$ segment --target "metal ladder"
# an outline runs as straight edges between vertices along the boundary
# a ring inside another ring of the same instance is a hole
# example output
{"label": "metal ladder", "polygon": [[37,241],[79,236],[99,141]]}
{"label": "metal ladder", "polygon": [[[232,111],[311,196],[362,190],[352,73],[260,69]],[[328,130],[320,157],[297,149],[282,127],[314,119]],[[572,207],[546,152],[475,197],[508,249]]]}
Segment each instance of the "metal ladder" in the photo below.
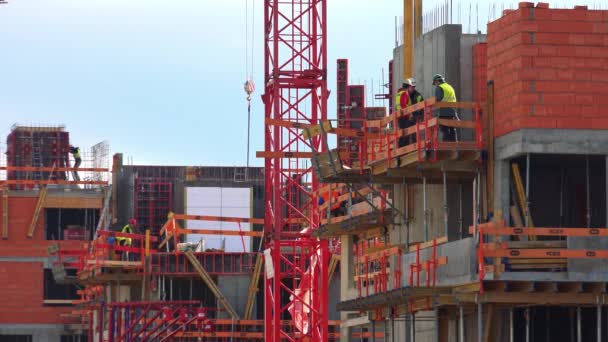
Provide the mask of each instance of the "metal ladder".
{"label": "metal ladder", "polygon": [[[37,137],[32,136],[32,166],[37,167],[44,167],[43,163],[41,151],[42,147],[41,140]],[[33,175],[32,175],[34,180],[43,180],[43,175],[42,171],[33,171]]]}

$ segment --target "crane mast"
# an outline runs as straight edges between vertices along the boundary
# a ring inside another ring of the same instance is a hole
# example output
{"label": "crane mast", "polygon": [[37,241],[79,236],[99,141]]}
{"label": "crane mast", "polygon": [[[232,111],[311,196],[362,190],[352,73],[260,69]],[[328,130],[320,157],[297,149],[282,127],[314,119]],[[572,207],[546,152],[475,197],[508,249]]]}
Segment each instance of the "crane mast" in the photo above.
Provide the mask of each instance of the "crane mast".
{"label": "crane mast", "polygon": [[[316,124],[327,119],[327,41],[326,0],[265,0],[264,5],[265,64],[263,101],[265,106],[264,149],[258,156],[265,158],[265,233],[267,241],[265,254],[266,274],[264,283],[265,299],[265,341],[328,341],[328,244],[326,240],[319,240],[311,236],[311,231],[318,227],[319,219],[314,215],[317,204],[314,195],[319,183],[312,171],[310,160],[313,152],[321,152],[326,149],[320,137],[305,140],[301,130],[273,124],[269,119],[306,124]],[[295,326],[283,325],[281,320],[292,320]],[[302,227],[309,227],[303,233]]]}

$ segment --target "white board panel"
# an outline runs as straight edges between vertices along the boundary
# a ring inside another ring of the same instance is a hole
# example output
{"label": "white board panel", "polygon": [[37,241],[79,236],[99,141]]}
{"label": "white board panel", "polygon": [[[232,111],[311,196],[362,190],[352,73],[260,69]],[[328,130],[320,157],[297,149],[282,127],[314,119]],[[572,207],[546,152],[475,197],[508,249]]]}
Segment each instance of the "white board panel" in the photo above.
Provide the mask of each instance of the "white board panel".
{"label": "white board panel", "polygon": [[[251,195],[252,188],[189,187],[188,187],[186,189],[186,214],[191,215],[202,215],[228,217],[233,217],[250,218],[252,210]],[[251,252],[251,237],[211,235],[189,234],[186,241],[197,243],[202,239],[205,240],[205,249],[221,249],[222,245],[222,240],[225,240],[225,252]],[[187,228],[196,229],[210,229],[240,231],[250,231],[251,227],[249,223],[243,223],[239,224],[234,222],[206,221],[201,221],[189,220],[185,223]],[[243,250],[243,242],[245,246],[245,250]]]}

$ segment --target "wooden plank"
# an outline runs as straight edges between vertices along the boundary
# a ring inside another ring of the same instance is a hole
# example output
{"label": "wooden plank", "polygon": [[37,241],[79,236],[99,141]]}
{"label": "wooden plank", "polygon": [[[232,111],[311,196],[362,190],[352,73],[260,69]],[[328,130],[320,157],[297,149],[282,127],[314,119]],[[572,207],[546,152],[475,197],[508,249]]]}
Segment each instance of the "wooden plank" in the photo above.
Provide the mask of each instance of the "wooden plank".
{"label": "wooden plank", "polygon": [[39,190],[39,195],[38,199],[27,234],[27,238],[32,238],[35,232],[36,227],[39,219],[41,210],[45,201],[48,192],[48,188],[44,187],[43,188]]}
{"label": "wooden plank", "polygon": [[329,265],[328,276],[328,283],[330,283],[337,267],[340,261],[340,256],[333,254],[332,254]]}
{"label": "wooden plank", "polygon": [[2,191],[2,238],[4,239],[8,239],[8,190],[5,186],[1,189]]}
{"label": "wooden plank", "polygon": [[258,289],[258,285],[263,263],[263,253],[258,253],[255,264],[254,269],[253,275],[250,283],[248,292],[248,296],[243,318],[246,320],[252,319],[251,318],[253,310],[253,307]]}
{"label": "wooden plank", "polygon": [[513,205],[511,207],[510,205],[510,210],[511,218],[512,218],[515,225],[515,226],[522,227],[524,224],[521,215],[517,206]]}
{"label": "wooden plank", "polygon": [[214,294],[218,300],[230,315],[234,319],[240,319],[238,314],[231,305],[226,298],[222,293],[213,280],[205,270],[194,255],[192,251],[188,251],[184,253],[200,277]]}
{"label": "wooden plank", "polygon": [[64,208],[87,209],[98,209],[103,207],[103,198],[67,196],[51,194],[47,196],[46,200],[43,204],[43,208]]}
{"label": "wooden plank", "polygon": [[[527,209],[527,200],[520,172],[519,167],[517,163],[511,163],[512,170],[519,206],[520,204],[520,210],[524,217],[525,222],[525,218]],[[527,212],[528,218],[528,227],[534,227],[531,213],[529,211]]]}

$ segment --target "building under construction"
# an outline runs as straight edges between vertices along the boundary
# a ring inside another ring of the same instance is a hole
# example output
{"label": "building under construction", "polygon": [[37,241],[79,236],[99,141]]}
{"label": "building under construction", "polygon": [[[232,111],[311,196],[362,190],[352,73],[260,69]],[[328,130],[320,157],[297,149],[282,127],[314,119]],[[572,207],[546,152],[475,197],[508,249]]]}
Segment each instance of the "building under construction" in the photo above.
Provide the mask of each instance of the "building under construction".
{"label": "building under construction", "polygon": [[[1,165],[0,267],[5,285],[0,295],[0,342],[87,341],[480,341],[608,341],[607,283],[608,235],[608,116],[608,11],[579,6],[557,10],[548,4],[523,2],[488,23],[487,34],[463,32],[463,25],[423,14],[421,0],[405,0],[403,34],[388,66],[386,93],[374,96],[388,106],[368,106],[365,86],[349,83],[349,59],[336,60],[335,121],[328,114],[326,0],[282,2],[266,0],[265,7],[265,106],[263,167],[128,165],[119,152],[110,159],[107,142],[82,149],[82,165],[75,167],[70,152],[70,134],[64,126],[14,126],[7,138],[6,162]],[[425,100],[401,109],[395,98],[405,80],[414,77]],[[458,100],[449,103],[434,98],[433,74],[442,74],[455,90]],[[458,121],[438,115],[448,108],[458,113]],[[405,119],[411,124],[404,129],[399,122]]]}

